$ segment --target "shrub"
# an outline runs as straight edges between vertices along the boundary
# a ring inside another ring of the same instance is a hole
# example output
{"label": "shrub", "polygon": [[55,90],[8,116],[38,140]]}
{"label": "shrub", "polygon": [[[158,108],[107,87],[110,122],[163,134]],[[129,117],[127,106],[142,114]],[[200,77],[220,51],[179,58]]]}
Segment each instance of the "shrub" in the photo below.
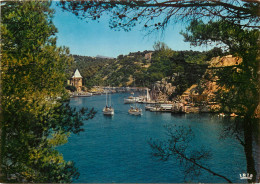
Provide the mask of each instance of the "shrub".
{"label": "shrub", "polygon": [[68,85],[64,88],[71,91],[72,92],[77,91],[76,87],[71,85]]}

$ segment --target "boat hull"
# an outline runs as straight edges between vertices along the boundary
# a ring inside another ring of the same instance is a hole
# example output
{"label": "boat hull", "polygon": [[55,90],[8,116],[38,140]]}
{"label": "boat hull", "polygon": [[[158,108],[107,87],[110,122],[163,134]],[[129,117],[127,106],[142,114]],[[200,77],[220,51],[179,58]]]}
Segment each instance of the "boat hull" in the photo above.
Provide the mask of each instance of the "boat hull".
{"label": "boat hull", "polygon": [[134,97],[130,96],[129,98],[124,99],[124,103],[127,104],[135,103],[139,101],[140,99],[138,97]]}
{"label": "boat hull", "polygon": [[129,110],[128,112],[129,114],[139,116],[137,115],[142,115],[142,110]]}
{"label": "boat hull", "polygon": [[136,101],[135,100],[125,99],[124,98],[124,103],[127,104],[136,103]]}
{"label": "boat hull", "polygon": [[104,108],[103,110],[103,114],[106,115],[110,115],[110,116],[114,115],[114,109],[112,108],[113,109],[109,108]]}

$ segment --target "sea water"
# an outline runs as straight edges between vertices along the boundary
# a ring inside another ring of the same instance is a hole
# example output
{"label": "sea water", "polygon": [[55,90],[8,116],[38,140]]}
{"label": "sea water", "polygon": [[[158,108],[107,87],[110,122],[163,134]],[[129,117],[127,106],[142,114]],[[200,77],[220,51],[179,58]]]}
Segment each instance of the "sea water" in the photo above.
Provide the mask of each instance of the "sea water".
{"label": "sea water", "polygon": [[71,106],[79,108],[83,107],[94,108],[97,112],[94,118],[84,122],[83,128],[86,130],[78,135],[72,135],[69,139],[68,143],[58,148],[63,155],[65,160],[74,162],[81,176],[73,182],[80,183],[110,183],[114,182],[119,183],[169,183],[192,182],[222,183],[226,181],[203,170],[201,174],[197,177],[191,178],[185,178],[184,171],[184,167],[173,157],[166,161],[162,161],[152,155],[152,150],[148,142],[150,138],[162,140],[166,138],[166,133],[164,125],[173,125],[189,127],[193,130],[195,137],[188,149],[193,150],[202,146],[211,151],[212,157],[203,164],[215,172],[228,178],[233,182],[246,182],[246,180],[240,180],[239,175],[241,173],[246,172],[246,160],[243,148],[235,138],[220,139],[224,124],[228,123],[228,118],[224,119],[212,114],[192,114],[176,115],[169,113],[160,113],[145,111],[143,103],[138,105],[143,109],[143,116],[128,115],[129,104],[124,104],[124,98],[126,98],[131,94],[123,93],[112,94],[112,105],[115,110],[115,115],[112,117],[103,116],[102,110],[106,102],[106,95],[87,97],[72,98],[70,102]]}

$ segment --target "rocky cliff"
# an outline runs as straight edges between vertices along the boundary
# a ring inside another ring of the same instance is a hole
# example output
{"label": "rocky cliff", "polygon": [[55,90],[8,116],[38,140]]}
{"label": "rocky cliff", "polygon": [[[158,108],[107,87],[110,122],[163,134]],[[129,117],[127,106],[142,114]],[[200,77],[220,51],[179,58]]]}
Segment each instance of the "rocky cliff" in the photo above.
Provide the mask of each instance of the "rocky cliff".
{"label": "rocky cliff", "polygon": [[[215,93],[218,89],[218,86],[216,82],[218,78],[218,77],[214,75],[214,69],[218,68],[219,67],[234,66],[239,64],[243,61],[241,59],[237,57],[233,57],[232,55],[227,55],[229,56],[219,57],[215,57],[208,61],[208,67],[205,71],[205,72],[202,76],[198,85],[194,85],[194,83],[189,86],[185,89],[182,90],[185,91],[181,94],[184,95],[203,95],[208,97],[207,100],[211,100],[214,99]],[[178,96],[173,96],[173,93],[174,95],[179,84],[172,85],[172,82],[166,82],[169,81],[174,81],[174,77],[170,80],[169,78],[165,78],[160,81],[158,81],[152,85],[151,90],[151,96],[154,100],[161,101],[165,101],[170,100],[171,97],[176,97]]]}
{"label": "rocky cliff", "polygon": [[156,83],[152,85],[150,94],[152,99],[158,101],[168,101],[171,95],[175,92],[176,88],[176,86],[172,86],[172,84],[167,82],[167,80],[165,79],[160,80],[162,81],[157,81]]}
{"label": "rocky cliff", "polygon": [[232,55],[227,55],[229,56],[219,57],[215,57],[211,59],[212,60],[208,62],[209,66],[205,73],[200,81],[201,87],[205,90],[203,90],[202,94],[205,94],[214,96],[215,92],[219,89],[219,87],[216,82],[218,79],[218,78],[215,74],[215,69],[222,67],[233,66],[235,66],[241,63],[242,61],[242,59],[237,57],[233,57]]}

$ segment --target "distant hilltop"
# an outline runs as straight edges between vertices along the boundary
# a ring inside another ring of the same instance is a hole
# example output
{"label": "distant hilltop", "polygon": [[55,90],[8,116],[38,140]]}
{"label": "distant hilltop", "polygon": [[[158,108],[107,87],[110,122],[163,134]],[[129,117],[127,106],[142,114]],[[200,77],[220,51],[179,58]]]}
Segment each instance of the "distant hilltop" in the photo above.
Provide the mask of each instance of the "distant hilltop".
{"label": "distant hilltop", "polygon": [[[115,58],[108,57],[101,55],[97,55],[96,57],[73,55],[74,61],[69,72],[68,79],[72,76],[74,71],[78,68],[83,78],[83,84],[89,88],[93,86],[105,86],[107,85],[120,87],[125,86],[150,87],[158,81],[167,78],[167,83],[171,83],[173,87],[176,86],[175,92],[172,96],[180,95],[188,88],[201,78],[209,64],[208,62],[213,57],[225,55],[221,50],[213,49],[206,52],[192,51],[174,51],[169,49],[167,50],[155,50],[157,51],[148,50],[135,52],[131,52],[126,55],[121,54]],[[169,94],[166,97],[168,98]]]}
{"label": "distant hilltop", "polygon": [[97,54],[96,58],[109,59],[114,59],[116,58],[106,56],[98,55]]}

